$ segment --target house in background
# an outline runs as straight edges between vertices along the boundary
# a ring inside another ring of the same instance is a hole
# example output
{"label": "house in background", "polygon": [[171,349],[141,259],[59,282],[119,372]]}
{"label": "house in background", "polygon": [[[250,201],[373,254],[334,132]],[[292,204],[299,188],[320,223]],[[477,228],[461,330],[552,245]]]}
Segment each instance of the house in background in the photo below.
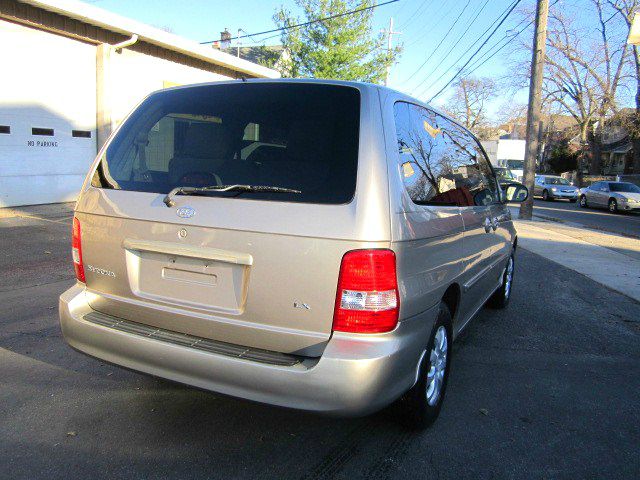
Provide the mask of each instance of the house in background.
{"label": "house in background", "polygon": [[70,0],[0,0],[0,64],[2,68],[0,96],[0,207],[73,201],[97,152],[114,129],[141,100],[152,91],[177,85],[243,78],[280,77],[276,71],[235,56],[81,2]]}

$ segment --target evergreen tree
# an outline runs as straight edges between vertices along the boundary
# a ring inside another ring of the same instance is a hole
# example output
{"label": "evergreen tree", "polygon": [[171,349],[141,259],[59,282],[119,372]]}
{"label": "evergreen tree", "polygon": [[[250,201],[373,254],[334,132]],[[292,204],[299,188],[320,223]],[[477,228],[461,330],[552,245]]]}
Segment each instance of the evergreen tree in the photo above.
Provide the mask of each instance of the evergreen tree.
{"label": "evergreen tree", "polygon": [[[346,80],[352,80],[379,83],[384,80],[387,66],[394,64],[401,51],[401,47],[396,47],[387,53],[384,34],[373,35],[372,28],[373,8],[355,13],[314,23],[298,28],[283,30],[282,41],[285,51],[284,57],[278,66],[283,77],[309,77]],[[296,0],[296,4],[303,10],[304,19],[293,17],[291,12],[282,7],[274,14],[274,20],[279,28],[306,22],[312,22],[322,18],[375,5],[373,0]]]}

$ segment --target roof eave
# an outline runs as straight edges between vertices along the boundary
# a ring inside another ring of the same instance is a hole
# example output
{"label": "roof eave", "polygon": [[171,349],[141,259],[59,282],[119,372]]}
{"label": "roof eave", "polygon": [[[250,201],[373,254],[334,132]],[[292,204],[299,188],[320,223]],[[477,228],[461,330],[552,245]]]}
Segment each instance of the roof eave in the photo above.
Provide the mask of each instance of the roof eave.
{"label": "roof eave", "polygon": [[280,74],[275,70],[241,59],[179,36],[121,16],[82,2],[71,0],[19,0],[24,3],[71,18],[117,33],[130,36],[136,33],[141,41],[194,58],[256,77],[267,78],[279,78]]}

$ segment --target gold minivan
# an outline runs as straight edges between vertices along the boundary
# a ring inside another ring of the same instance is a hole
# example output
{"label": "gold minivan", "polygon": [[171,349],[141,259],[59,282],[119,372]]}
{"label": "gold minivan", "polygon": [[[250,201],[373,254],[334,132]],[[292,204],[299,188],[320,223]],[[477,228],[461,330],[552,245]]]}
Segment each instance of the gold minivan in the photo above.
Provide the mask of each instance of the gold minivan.
{"label": "gold minivan", "polygon": [[350,416],[369,414],[402,398],[404,413],[413,425],[426,426],[437,417],[446,389],[453,341],[484,303],[504,308],[510,299],[517,239],[506,201],[524,201],[528,191],[518,184],[501,191],[488,158],[476,138],[450,118],[406,95],[377,85],[321,80],[249,80],[176,87],[151,94],[126,119],[99,153],[80,192],[73,222],[73,261],[78,282],[60,297],[60,321],[66,342],[84,353],[126,367],[209,390],[279,406]]}

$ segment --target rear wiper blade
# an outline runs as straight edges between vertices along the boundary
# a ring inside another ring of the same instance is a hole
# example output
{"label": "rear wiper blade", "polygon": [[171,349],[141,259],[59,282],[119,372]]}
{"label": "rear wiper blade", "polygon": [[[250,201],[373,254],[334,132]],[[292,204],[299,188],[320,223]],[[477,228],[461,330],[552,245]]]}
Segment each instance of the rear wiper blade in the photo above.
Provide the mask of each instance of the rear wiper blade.
{"label": "rear wiper blade", "polygon": [[180,186],[173,189],[166,195],[163,201],[168,207],[172,207],[175,205],[174,196],[180,194],[182,195],[197,194],[209,192],[262,192],[291,193],[299,194],[303,193],[299,190],[273,186],[251,185],[235,184],[233,185],[216,185],[200,187],[196,187]]}

